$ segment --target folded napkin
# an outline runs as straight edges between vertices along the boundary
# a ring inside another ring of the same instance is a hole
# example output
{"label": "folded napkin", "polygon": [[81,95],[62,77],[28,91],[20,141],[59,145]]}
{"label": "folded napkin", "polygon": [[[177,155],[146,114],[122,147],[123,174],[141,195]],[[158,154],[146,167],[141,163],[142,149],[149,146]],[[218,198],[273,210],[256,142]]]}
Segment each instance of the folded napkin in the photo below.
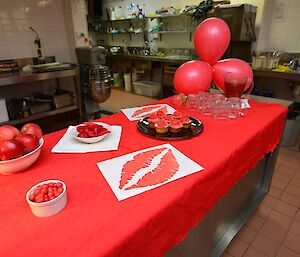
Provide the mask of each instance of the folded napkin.
{"label": "folded napkin", "polygon": [[54,153],[82,153],[102,151],[106,151],[117,150],[119,145],[121,135],[122,127],[123,126],[111,126],[111,133],[106,136],[103,140],[97,143],[89,144],[87,144],[80,142],[71,135],[70,131],[73,127],[74,126],[69,126],[68,130],[66,132],[56,145],[52,148],[51,152]]}

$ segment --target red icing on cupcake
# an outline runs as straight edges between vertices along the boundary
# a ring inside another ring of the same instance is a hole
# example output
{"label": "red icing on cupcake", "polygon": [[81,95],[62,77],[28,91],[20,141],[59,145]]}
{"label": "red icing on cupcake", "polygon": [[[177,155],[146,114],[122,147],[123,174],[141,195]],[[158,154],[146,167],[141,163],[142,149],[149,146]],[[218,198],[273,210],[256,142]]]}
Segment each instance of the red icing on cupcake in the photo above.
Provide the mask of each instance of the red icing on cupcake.
{"label": "red icing on cupcake", "polygon": [[168,122],[164,120],[159,120],[155,123],[155,127],[158,128],[167,128],[169,126],[169,122]]}
{"label": "red icing on cupcake", "polygon": [[171,120],[170,127],[174,129],[179,129],[183,127],[183,125],[181,121],[179,120],[173,120],[172,122]]}
{"label": "red icing on cupcake", "polygon": [[171,122],[173,119],[174,118],[170,115],[165,115],[163,119],[166,121]]}
{"label": "red icing on cupcake", "polygon": [[150,127],[152,127],[153,128],[155,123],[159,121],[161,119],[158,118],[156,113],[152,113],[152,115],[151,113],[148,119],[148,120]]}
{"label": "red icing on cupcake", "polygon": [[180,121],[184,124],[190,124],[191,122],[191,120],[186,116],[180,119]]}
{"label": "red icing on cupcake", "polygon": [[149,115],[149,119],[154,119],[158,118],[157,113],[152,113]]}
{"label": "red icing on cupcake", "polygon": [[179,111],[175,111],[172,116],[173,116],[174,119],[181,119],[182,117],[182,113]]}
{"label": "red icing on cupcake", "polygon": [[156,113],[157,117],[162,118],[164,117],[166,113],[165,112],[160,110],[161,111],[157,111]]}

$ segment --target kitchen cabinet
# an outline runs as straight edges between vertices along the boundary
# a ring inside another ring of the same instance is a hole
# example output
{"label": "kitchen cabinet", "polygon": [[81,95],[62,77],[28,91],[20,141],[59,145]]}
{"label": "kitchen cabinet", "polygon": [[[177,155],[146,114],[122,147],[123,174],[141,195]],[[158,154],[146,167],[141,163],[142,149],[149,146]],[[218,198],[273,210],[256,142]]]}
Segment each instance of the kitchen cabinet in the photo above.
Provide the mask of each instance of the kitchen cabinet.
{"label": "kitchen cabinet", "polygon": [[208,16],[213,17],[217,17],[222,19],[226,22],[230,29],[231,33],[231,41],[256,41],[255,26],[256,13],[257,7],[252,5],[246,4],[241,4],[239,5],[230,5],[230,7],[225,6],[220,8],[215,8],[213,12]]}
{"label": "kitchen cabinet", "polygon": [[79,115],[78,119],[82,120],[81,92],[79,81],[79,69],[74,67],[74,68],[67,70],[55,71],[51,72],[35,73],[24,73],[22,72],[2,77],[0,77],[0,95],[8,100],[12,98],[17,99],[22,99],[26,96],[38,92],[44,88],[48,82],[53,82],[51,83],[56,89],[60,90],[63,86],[62,80],[68,80],[68,83],[73,83],[74,93],[73,91],[74,99],[73,104],[71,105],[60,108],[53,108],[47,111],[37,113],[29,116],[11,120],[4,122],[0,123],[0,125],[6,124],[15,125],[20,125],[27,122],[33,122],[44,118],[47,119],[52,116],[71,112],[76,111]]}

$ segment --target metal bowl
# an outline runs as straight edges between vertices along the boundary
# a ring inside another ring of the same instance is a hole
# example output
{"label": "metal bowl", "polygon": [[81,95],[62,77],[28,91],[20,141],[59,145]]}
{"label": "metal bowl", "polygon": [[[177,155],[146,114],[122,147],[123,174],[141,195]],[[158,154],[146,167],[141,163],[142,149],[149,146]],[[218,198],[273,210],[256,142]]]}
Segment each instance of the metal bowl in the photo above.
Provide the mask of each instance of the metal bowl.
{"label": "metal bowl", "polygon": [[88,94],[91,99],[97,103],[101,103],[105,101],[110,97],[111,91],[111,82],[110,80],[106,80],[104,81],[100,81],[90,82],[88,85]]}

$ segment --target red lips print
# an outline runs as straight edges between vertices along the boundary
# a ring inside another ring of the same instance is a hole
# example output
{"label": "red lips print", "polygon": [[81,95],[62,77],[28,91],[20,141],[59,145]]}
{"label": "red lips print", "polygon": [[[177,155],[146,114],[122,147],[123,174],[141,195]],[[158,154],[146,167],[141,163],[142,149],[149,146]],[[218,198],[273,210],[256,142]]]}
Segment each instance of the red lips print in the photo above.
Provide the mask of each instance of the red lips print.
{"label": "red lips print", "polygon": [[166,114],[167,114],[167,110],[166,106],[165,106],[161,108],[157,111],[162,111]]}
{"label": "red lips print", "polygon": [[[150,114],[149,112],[156,110],[162,106],[155,106],[147,107],[148,106],[144,107],[135,111],[132,115],[132,118],[143,118],[149,115]],[[166,110],[166,107],[165,108]]]}
{"label": "red lips print", "polygon": [[150,186],[162,183],[167,181],[178,172],[179,165],[175,157],[170,149],[166,148],[158,148],[160,149],[149,150],[138,154],[133,157],[133,160],[128,161],[123,167],[120,180],[119,187],[121,190],[125,186],[131,182],[131,180],[136,173],[143,168],[146,168],[150,166],[153,159],[160,154],[165,150],[168,150],[161,158],[159,162],[156,167],[149,171],[134,184],[124,189],[129,190],[135,188]]}

